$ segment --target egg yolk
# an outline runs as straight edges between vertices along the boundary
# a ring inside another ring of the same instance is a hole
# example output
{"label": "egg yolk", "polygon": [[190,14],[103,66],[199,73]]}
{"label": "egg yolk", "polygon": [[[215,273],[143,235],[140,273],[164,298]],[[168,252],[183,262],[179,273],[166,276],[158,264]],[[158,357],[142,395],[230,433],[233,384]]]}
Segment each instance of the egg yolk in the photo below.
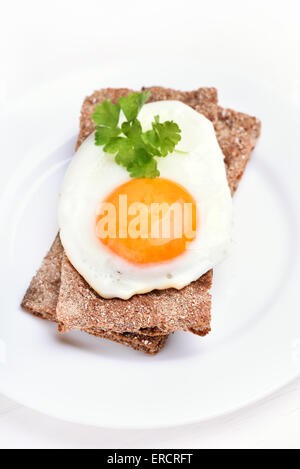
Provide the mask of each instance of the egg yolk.
{"label": "egg yolk", "polygon": [[99,240],[117,255],[134,264],[143,264],[158,263],[176,258],[186,250],[195,237],[198,226],[198,214],[195,200],[185,188],[177,183],[164,178],[157,178],[151,179],[143,178],[141,179],[133,179],[121,185],[111,192],[101,204],[96,219],[96,234]]}

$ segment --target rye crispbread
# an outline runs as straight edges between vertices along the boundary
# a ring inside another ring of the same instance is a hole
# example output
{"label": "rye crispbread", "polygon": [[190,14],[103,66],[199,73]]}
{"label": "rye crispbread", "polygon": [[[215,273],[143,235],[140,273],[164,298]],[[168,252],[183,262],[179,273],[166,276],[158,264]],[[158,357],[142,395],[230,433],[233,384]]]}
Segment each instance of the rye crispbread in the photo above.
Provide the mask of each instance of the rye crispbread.
{"label": "rye crispbread", "polygon": [[[59,235],[57,235],[48,253],[45,257],[39,270],[33,279],[25,295],[21,305],[25,310],[40,318],[55,322],[57,321],[56,314],[56,309],[60,285],[61,273],[61,263],[63,255],[63,248],[60,241]],[[167,341],[168,335],[163,335],[154,337],[133,333],[126,333],[120,334],[113,331],[106,331],[87,329],[87,333],[111,340],[149,354],[155,354],[161,350]]]}
{"label": "rye crispbread", "polygon": [[[112,299],[107,300],[99,297],[72,266],[64,253],[62,261],[62,269],[61,284],[57,309],[57,315],[60,331],[65,332],[71,329],[78,329],[85,330],[89,329],[122,332],[137,332],[152,335],[167,334],[176,330],[188,330],[199,335],[206,335],[210,330],[211,304],[210,290],[212,281],[212,270],[199,279],[181,290],[170,289],[134,296],[128,300]],[[228,180],[233,195],[242,176],[260,132],[260,123],[256,118],[217,106],[217,95],[215,89],[202,89],[190,92],[182,92],[156,87],[151,89],[151,100],[172,99],[181,100],[203,114],[213,122],[218,140],[225,157],[225,162]],[[82,109],[77,147],[93,130],[94,126],[91,117],[94,107],[106,98],[116,102],[120,96],[128,94],[132,90],[122,89],[104,89],[96,92],[85,100]]]}
{"label": "rye crispbread", "polygon": [[61,280],[61,266],[63,255],[63,249],[60,240],[59,235],[57,235],[49,251],[44,258],[38,271],[31,281],[23,299],[21,305],[25,310],[38,317],[51,321],[56,321],[56,310]]}

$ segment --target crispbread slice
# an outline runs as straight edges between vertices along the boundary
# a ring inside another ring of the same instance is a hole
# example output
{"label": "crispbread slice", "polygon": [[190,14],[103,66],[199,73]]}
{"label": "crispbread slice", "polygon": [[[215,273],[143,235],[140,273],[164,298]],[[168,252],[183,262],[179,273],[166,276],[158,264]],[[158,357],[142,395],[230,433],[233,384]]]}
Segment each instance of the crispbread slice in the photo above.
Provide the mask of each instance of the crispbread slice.
{"label": "crispbread slice", "polygon": [[61,281],[61,266],[63,254],[63,249],[60,240],[59,235],[57,235],[48,253],[44,258],[40,267],[37,273],[33,278],[26,292],[21,305],[25,310],[43,319],[52,321],[56,321],[56,309]]}
{"label": "crispbread slice", "polygon": [[[181,290],[170,289],[133,296],[130,300],[110,299],[103,299],[90,287],[70,263],[64,254],[62,262],[62,270],[61,285],[57,309],[57,314],[60,332],[64,332],[71,329],[81,329],[98,328],[120,332],[139,332],[153,335],[172,332],[176,330],[188,330],[199,335],[206,335],[210,330],[211,306],[211,299],[210,290],[212,282],[212,270],[199,279]],[[190,92],[181,92],[155,87],[151,89],[151,100],[172,99],[180,99],[205,115],[213,122],[218,140],[224,154],[228,181],[233,195],[244,171],[260,132],[260,123],[255,117],[222,108],[216,105],[217,96],[215,89],[207,89]],[[106,89],[95,93],[85,100],[82,108],[81,127],[77,146],[92,132],[94,127],[91,118],[94,107],[105,98],[109,98],[115,101],[123,94],[128,94],[130,90],[118,90]]]}
{"label": "crispbread slice", "polygon": [[[56,308],[60,286],[61,270],[61,263],[63,255],[63,248],[60,241],[59,235],[57,235],[48,253],[45,257],[39,270],[32,280],[23,300],[21,305],[24,309],[33,314],[44,319],[56,322]],[[155,354],[161,350],[167,341],[168,335],[163,335],[152,337],[143,334],[129,333],[119,334],[113,331],[108,331],[94,330],[93,328],[85,330],[90,334],[111,340],[149,354]]]}
{"label": "crispbread slice", "polygon": [[[211,297],[209,293],[212,279],[211,270],[197,281],[190,284],[182,290],[171,289],[163,290],[155,290],[145,294],[135,295],[126,301],[118,298],[108,299],[101,298],[87,283],[83,278],[74,268],[64,253],[62,262],[61,279],[61,286],[57,308],[57,315],[60,332],[65,332],[70,329],[100,329],[122,332],[141,332],[141,329],[147,328],[147,335],[153,335],[172,332],[179,329],[186,330],[193,327],[200,329],[204,335],[210,327],[210,317]],[[149,333],[149,328],[156,328],[156,332]]]}
{"label": "crispbread slice", "polygon": [[261,125],[260,121],[256,118],[243,113],[217,106],[217,119],[214,123],[216,133],[219,144],[225,157],[225,164],[228,182],[233,196],[243,175],[252,152],[260,135]]}

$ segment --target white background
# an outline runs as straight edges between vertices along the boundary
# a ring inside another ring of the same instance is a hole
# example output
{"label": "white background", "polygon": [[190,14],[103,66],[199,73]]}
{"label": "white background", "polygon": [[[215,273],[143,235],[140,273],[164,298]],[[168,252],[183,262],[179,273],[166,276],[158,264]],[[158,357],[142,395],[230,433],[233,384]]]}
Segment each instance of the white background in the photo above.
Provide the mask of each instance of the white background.
{"label": "white background", "polygon": [[[17,98],[40,84],[59,78],[70,72],[76,74],[83,69],[107,63],[117,63],[118,58],[128,58],[128,66],[139,67],[139,57],[149,57],[149,68],[155,69],[157,59],[165,58],[166,68],[170,68],[170,87],[176,82],[176,69],[183,66],[188,55],[196,62],[198,75],[192,80],[199,85],[218,85],[218,69],[228,72],[239,64],[242,75],[261,75],[261,80],[297,101],[300,97],[299,53],[300,49],[298,1],[246,1],[236,0],[226,1],[158,0],[98,1],[12,1],[1,3],[0,32],[0,105],[4,106],[9,100]],[[271,447],[300,448],[300,381],[296,381],[259,404],[222,419],[184,428],[139,432],[129,431],[125,432],[90,428],[58,421],[21,407],[0,396],[0,448],[34,447],[193,447],[197,448],[216,447]],[[113,85],[122,86],[122,68]],[[213,76],[207,63],[212,63]],[[147,73],[145,69],[145,84],[147,84]],[[224,103],[235,107],[236,103]]]}

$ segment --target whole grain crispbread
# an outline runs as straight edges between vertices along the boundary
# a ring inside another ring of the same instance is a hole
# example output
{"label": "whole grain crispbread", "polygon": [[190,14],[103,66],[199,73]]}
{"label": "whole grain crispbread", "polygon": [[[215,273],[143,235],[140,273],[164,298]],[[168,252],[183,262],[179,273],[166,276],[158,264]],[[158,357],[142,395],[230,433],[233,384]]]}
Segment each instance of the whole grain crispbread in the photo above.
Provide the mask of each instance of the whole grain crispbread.
{"label": "whole grain crispbread", "polygon": [[[61,273],[61,263],[63,255],[63,248],[60,241],[59,235],[57,235],[48,253],[45,257],[39,270],[32,280],[30,285],[25,295],[21,305],[26,311],[43,319],[56,322],[56,309],[60,285]],[[149,337],[145,334],[129,333],[120,334],[113,331],[104,331],[91,329],[85,331],[91,334],[114,341],[140,351],[150,354],[156,354],[162,349],[166,342],[168,337],[167,335],[162,335],[154,337]]]}
{"label": "whole grain crispbread", "polygon": [[[57,308],[57,315],[60,332],[65,332],[70,329],[94,329],[98,328],[120,332],[141,332],[149,335],[166,334],[180,329],[185,330],[195,327],[205,335],[210,327],[210,320],[211,298],[209,291],[211,287],[212,275],[211,270],[197,281],[190,284],[182,290],[171,289],[163,290],[155,290],[145,294],[135,295],[126,301],[118,298],[108,299],[101,298],[87,283],[79,273],[73,267],[64,252],[61,274],[61,286]],[[151,328],[156,328],[151,334]]]}
{"label": "whole grain crispbread", "polygon": [[225,157],[225,165],[229,186],[233,196],[243,175],[252,152],[260,135],[261,125],[260,121],[256,118],[246,114],[227,109],[217,106],[217,118],[214,124],[218,142]]}
{"label": "whole grain crispbread", "polygon": [[[170,289],[133,296],[130,300],[110,299],[103,299],[91,288],[74,268],[64,254],[62,261],[61,285],[57,307],[57,315],[60,331],[64,332],[71,329],[116,331],[120,332],[145,333],[149,335],[167,334],[176,330],[188,330],[199,335],[206,335],[210,330],[211,306],[211,298],[210,291],[212,280],[212,270],[193,283],[180,290]],[[260,122],[255,118],[245,114],[222,108],[216,104],[217,100],[216,90],[207,88],[189,92],[183,92],[157,87],[151,89],[151,100],[172,99],[178,99],[190,105],[199,112],[203,114],[213,122],[218,140],[225,157],[225,162],[228,180],[233,195],[243,174],[247,163],[260,133]],[[110,98],[115,102],[122,95],[128,94],[131,90],[123,89],[104,89],[96,92],[84,101],[80,122],[81,126],[77,146],[92,132],[94,127],[91,117],[95,105],[100,103],[105,98]]]}
{"label": "whole grain crispbread", "polygon": [[61,266],[63,254],[63,249],[61,244],[59,235],[57,235],[49,251],[44,258],[40,267],[37,273],[32,279],[23,299],[21,305],[25,310],[43,319],[52,321],[56,321],[56,310],[61,280]]}

